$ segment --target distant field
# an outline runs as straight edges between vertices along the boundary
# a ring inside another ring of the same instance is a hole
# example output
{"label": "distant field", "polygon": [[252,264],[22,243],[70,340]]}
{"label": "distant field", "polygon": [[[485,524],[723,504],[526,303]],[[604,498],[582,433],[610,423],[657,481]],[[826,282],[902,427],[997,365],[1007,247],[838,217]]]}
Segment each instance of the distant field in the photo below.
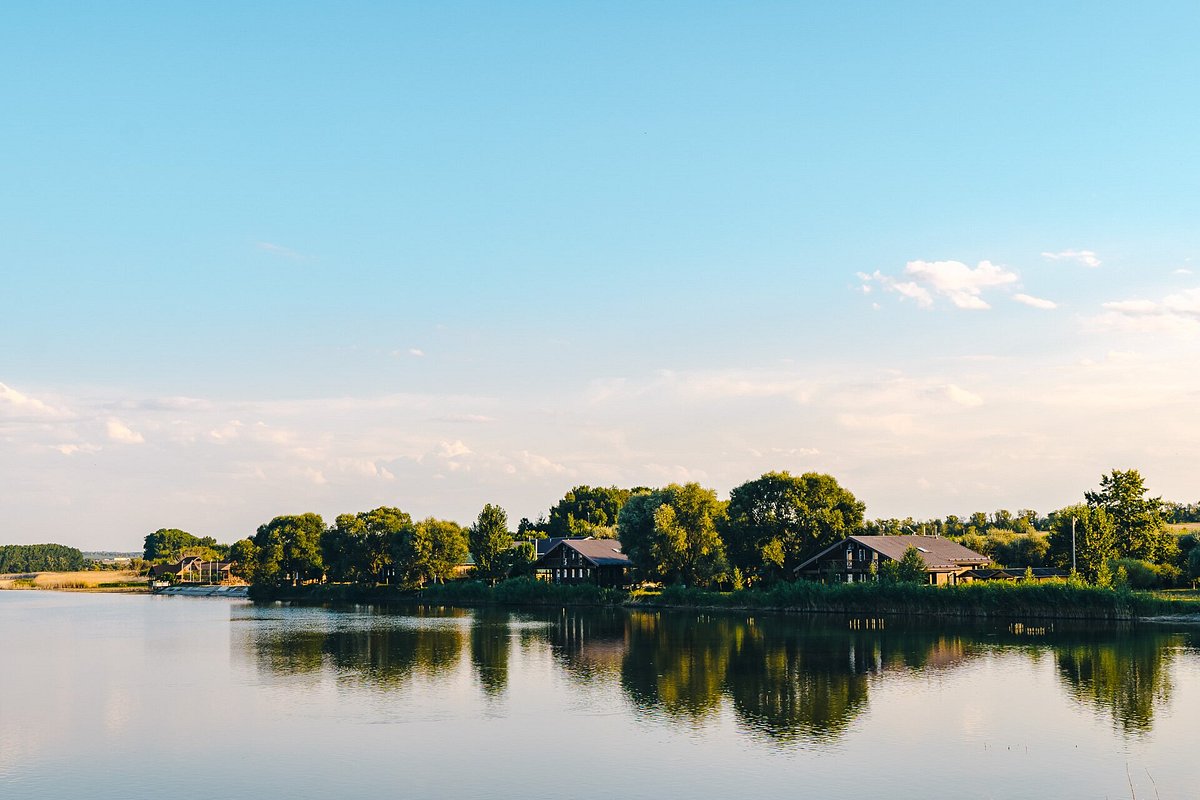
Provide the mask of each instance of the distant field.
{"label": "distant field", "polygon": [[1191,532],[1200,532],[1200,522],[1192,522],[1188,523],[1176,523],[1167,525],[1169,529],[1179,534]]}
{"label": "distant field", "polygon": [[144,586],[146,582],[145,578],[132,571],[78,571],[76,572],[46,572],[0,575],[0,590],[9,589],[47,589],[101,591],[129,591],[134,588],[123,584],[135,583]]}

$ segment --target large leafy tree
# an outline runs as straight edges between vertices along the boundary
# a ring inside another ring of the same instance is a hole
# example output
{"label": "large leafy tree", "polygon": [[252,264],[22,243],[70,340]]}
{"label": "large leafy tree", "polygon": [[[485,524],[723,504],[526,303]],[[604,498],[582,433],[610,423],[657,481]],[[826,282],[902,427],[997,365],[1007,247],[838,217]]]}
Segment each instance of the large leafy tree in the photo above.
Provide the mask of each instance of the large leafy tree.
{"label": "large leafy tree", "polygon": [[222,548],[213,537],[199,537],[179,529],[160,529],[144,537],[143,557],[146,561],[157,562],[177,561],[185,555],[200,555],[206,558],[215,558],[221,555]]}
{"label": "large leafy tree", "polygon": [[615,487],[594,487],[582,485],[571,489],[550,509],[547,527],[550,536],[592,535],[602,533],[616,525],[621,509],[632,495],[632,491]]}
{"label": "large leafy tree", "polygon": [[1079,504],[1064,508],[1052,514],[1049,538],[1050,557],[1058,566],[1066,568],[1071,566],[1073,525],[1077,570],[1085,580],[1106,584],[1110,581],[1109,561],[1118,555],[1117,546],[1118,538],[1113,519],[1104,507]]}
{"label": "large leafy tree", "polygon": [[652,492],[634,495],[624,506],[618,520],[618,531],[623,550],[644,575],[670,582],[679,582],[689,585],[708,585],[725,573],[727,568],[724,546],[717,526],[723,523],[725,504],[719,501],[714,490],[704,488],[695,482],[684,485],[674,484]]}
{"label": "large leafy tree", "polygon": [[508,528],[507,515],[503,508],[488,503],[482,509],[475,523],[468,531],[469,550],[475,560],[477,576],[492,582],[505,576],[512,563],[513,549],[513,537]]}
{"label": "large leafy tree", "polygon": [[464,562],[469,551],[466,534],[463,528],[455,522],[430,518],[414,524],[410,530],[393,539],[393,552],[397,568],[409,584],[421,586],[431,582],[440,583],[452,577],[455,569]]}
{"label": "large leafy tree", "polygon": [[1124,470],[1113,469],[1101,478],[1100,490],[1085,492],[1087,505],[1106,511],[1116,531],[1117,555],[1160,563],[1164,563],[1173,559],[1177,550],[1177,539],[1169,533],[1163,518],[1164,504],[1160,497],[1149,498],[1141,475],[1136,469]]}
{"label": "large leafy tree", "polygon": [[320,515],[312,513],[298,515],[279,516],[259,527],[252,540],[258,551],[258,561],[255,573],[255,582],[279,585],[286,583],[297,583],[322,577],[325,567],[320,547],[320,538],[326,527]]}
{"label": "large leafy tree", "polygon": [[727,517],[723,531],[731,562],[748,576],[759,580],[790,576],[793,569],[808,555],[845,537],[862,531],[865,506],[831,476],[813,472],[795,476],[785,471],[767,473],[757,479],[744,483],[731,491]]}
{"label": "large leafy tree", "polygon": [[322,553],[332,580],[374,584],[388,582],[393,568],[392,543],[395,538],[404,535],[413,525],[410,514],[393,507],[380,507],[370,511],[338,515],[333,526],[321,536]]}
{"label": "large leafy tree", "polygon": [[250,538],[235,541],[230,547],[229,560],[234,563],[231,569],[234,575],[243,579],[252,581],[256,573],[258,558],[258,548]]}

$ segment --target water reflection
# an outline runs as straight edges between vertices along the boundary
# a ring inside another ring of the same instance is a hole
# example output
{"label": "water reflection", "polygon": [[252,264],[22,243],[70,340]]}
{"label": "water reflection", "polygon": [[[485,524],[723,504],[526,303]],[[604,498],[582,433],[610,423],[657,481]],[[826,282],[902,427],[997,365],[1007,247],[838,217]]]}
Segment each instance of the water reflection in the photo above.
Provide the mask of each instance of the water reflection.
{"label": "water reflection", "polygon": [[1173,690],[1170,669],[1176,649],[1184,643],[1181,637],[1135,635],[1131,632],[1103,639],[1085,638],[1056,645],[1055,656],[1059,673],[1076,700],[1110,715],[1115,723],[1127,732],[1147,733],[1152,727],[1155,710],[1168,704]]}
{"label": "water reflection", "polygon": [[1156,712],[1172,700],[1171,665],[1178,649],[1197,644],[1184,636],[1151,630],[1063,630],[1049,624],[962,626],[950,630],[873,620],[790,617],[746,617],[699,613],[567,609],[540,614],[494,610],[430,610],[392,615],[356,609],[354,613],[283,611],[245,628],[244,643],[258,668],[274,673],[300,674],[332,671],[341,684],[362,682],[383,689],[403,687],[417,675],[435,678],[467,663],[483,695],[499,700],[509,691],[513,658],[548,659],[578,687],[611,687],[623,694],[638,715],[658,715],[697,726],[708,725],[729,707],[743,730],[776,742],[831,740],[841,736],[868,707],[872,690],[900,676],[921,678],[960,668],[988,654],[1020,652],[1032,664],[1049,654],[1069,697],[1113,721],[1125,733],[1138,734],[1151,730]]}

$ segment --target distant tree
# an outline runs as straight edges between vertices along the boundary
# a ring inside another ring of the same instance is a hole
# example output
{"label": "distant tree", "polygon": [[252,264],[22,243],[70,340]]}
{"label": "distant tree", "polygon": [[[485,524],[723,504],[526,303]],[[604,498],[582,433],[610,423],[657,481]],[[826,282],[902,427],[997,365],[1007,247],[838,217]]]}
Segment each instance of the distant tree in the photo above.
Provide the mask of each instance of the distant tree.
{"label": "distant tree", "polygon": [[234,563],[230,570],[235,576],[247,581],[253,581],[258,559],[258,548],[251,539],[247,538],[234,542],[229,551],[229,560]]}
{"label": "distant tree", "polygon": [[918,583],[924,583],[928,581],[925,561],[917,547],[908,547],[899,563],[898,578],[901,582]]}
{"label": "distant tree", "polygon": [[52,571],[75,571],[84,569],[86,561],[80,549],[58,544],[35,544],[31,545],[0,545],[0,573],[14,573]]}
{"label": "distant tree", "polygon": [[1200,547],[1191,549],[1188,559],[1188,577],[1194,580],[1200,579]]}
{"label": "distant tree", "polygon": [[[200,555],[207,558],[222,555],[221,548],[213,537],[198,537],[180,529],[160,529],[145,537],[143,555],[144,560],[155,562],[175,562],[188,555]],[[195,552],[203,548],[206,552]]]}
{"label": "distant tree", "polygon": [[1052,515],[1052,529],[1049,535],[1049,554],[1054,563],[1063,568],[1069,568],[1071,564],[1072,532],[1072,520],[1074,520],[1076,561],[1079,574],[1086,580],[1104,585],[1111,577],[1109,562],[1118,555],[1116,530],[1112,519],[1104,507],[1079,504],[1061,509]]}
{"label": "distant tree", "polygon": [[618,530],[623,550],[645,576],[671,582],[681,582],[688,585],[708,585],[725,573],[727,569],[723,544],[717,527],[722,521],[725,506],[717,499],[715,491],[693,483],[684,485],[673,484],[650,493],[633,495],[623,508],[618,521]]}
{"label": "distant tree", "polygon": [[812,472],[796,477],[785,471],[768,473],[732,489],[722,532],[731,563],[745,574],[759,580],[790,577],[794,568],[808,555],[839,540],[862,531],[865,506],[831,476]]}
{"label": "distant tree", "polygon": [[573,488],[550,510],[547,525],[549,536],[561,537],[594,534],[594,530],[615,527],[621,509],[632,495],[630,490],[614,487],[595,487],[581,485]]}
{"label": "distant tree", "polygon": [[1091,507],[1105,509],[1116,531],[1116,550],[1121,556],[1159,563],[1164,563],[1173,559],[1176,553],[1176,538],[1170,534],[1163,519],[1163,503],[1161,498],[1147,498],[1143,478],[1137,470],[1112,470],[1101,478],[1100,490],[1085,492],[1087,504]]}
{"label": "distant tree", "polygon": [[507,514],[500,506],[487,504],[482,509],[475,523],[468,531],[469,548],[475,562],[477,576],[492,583],[505,576],[512,564],[513,556],[513,537],[508,528]]}
{"label": "distant tree", "polygon": [[398,569],[410,585],[423,586],[427,583],[442,583],[452,577],[456,568],[464,562],[469,551],[465,531],[455,522],[429,518],[416,523],[408,533],[393,540],[393,552]]}
{"label": "distant tree", "polygon": [[258,551],[258,561],[255,573],[255,583],[282,585],[286,583],[293,584],[322,577],[325,567],[320,547],[320,539],[325,527],[322,518],[313,512],[299,515],[279,516],[258,528],[252,540]]}
{"label": "distant tree", "polygon": [[389,582],[393,570],[392,545],[395,538],[403,535],[411,529],[413,523],[409,514],[395,507],[380,507],[370,511],[337,516],[334,526],[321,535],[321,550],[331,580],[353,582],[372,585]]}

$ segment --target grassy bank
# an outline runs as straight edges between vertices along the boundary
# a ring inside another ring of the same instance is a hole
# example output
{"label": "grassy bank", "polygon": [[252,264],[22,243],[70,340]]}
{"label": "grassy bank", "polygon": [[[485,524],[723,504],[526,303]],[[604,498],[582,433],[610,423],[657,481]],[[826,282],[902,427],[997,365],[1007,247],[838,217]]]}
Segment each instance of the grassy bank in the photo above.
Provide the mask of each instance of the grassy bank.
{"label": "grassy bank", "polygon": [[975,617],[1008,617],[1111,620],[1200,614],[1200,603],[1195,598],[1169,597],[1146,592],[1075,586],[1062,582],[1030,583],[976,583],[947,587],[876,582],[856,584],[821,584],[802,581],[778,585],[769,589],[725,593],[685,587],[667,587],[660,595],[635,598],[632,604],[651,607],[757,609],[798,612]]}
{"label": "grassy bank", "polygon": [[79,591],[102,591],[125,592],[148,591],[146,578],[131,571],[101,571],[42,572],[0,575],[0,590],[15,589],[42,589],[62,591],[74,590]]}
{"label": "grassy bank", "polygon": [[257,586],[251,591],[253,599],[324,603],[427,604],[465,606],[599,606],[624,605],[647,608],[693,608],[820,613],[1042,618],[1049,619],[1116,620],[1170,616],[1200,616],[1200,593],[1155,593],[1072,585],[1062,582],[1030,583],[978,583],[947,587],[877,582],[855,584],[783,583],[768,589],[727,592],[672,586],[659,593],[627,592],[588,585],[562,586],[526,578],[506,580],[493,587],[474,581],[458,581],[408,592],[389,587],[363,587],[346,584],[318,585],[268,590]]}
{"label": "grassy bank", "polygon": [[592,585],[560,586],[527,578],[517,578],[504,581],[493,587],[477,581],[456,581],[428,586],[419,590],[405,590],[383,586],[369,587],[350,584],[317,584],[295,587],[274,587],[252,586],[250,597],[257,601],[281,601],[332,603],[421,604],[466,606],[509,605],[586,606],[618,605],[630,598],[628,592],[600,588]]}

